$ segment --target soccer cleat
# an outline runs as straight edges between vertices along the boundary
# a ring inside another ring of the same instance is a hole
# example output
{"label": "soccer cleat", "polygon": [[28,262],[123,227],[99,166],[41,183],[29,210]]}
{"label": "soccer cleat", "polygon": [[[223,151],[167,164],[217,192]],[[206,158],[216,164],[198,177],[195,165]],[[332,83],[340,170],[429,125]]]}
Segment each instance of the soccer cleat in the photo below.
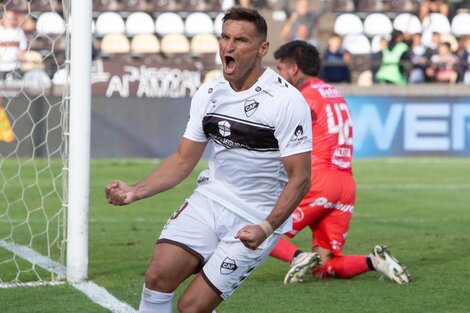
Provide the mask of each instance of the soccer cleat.
{"label": "soccer cleat", "polygon": [[411,280],[411,275],[407,270],[405,266],[401,265],[400,262],[393,257],[387,247],[378,245],[374,247],[374,248],[370,258],[374,267],[376,271],[389,278],[399,284],[408,284]]}
{"label": "soccer cleat", "polygon": [[319,253],[307,252],[301,252],[298,256],[293,258],[291,262],[291,266],[284,279],[284,284],[295,284],[303,282],[306,273],[317,267],[321,264],[320,257]]}

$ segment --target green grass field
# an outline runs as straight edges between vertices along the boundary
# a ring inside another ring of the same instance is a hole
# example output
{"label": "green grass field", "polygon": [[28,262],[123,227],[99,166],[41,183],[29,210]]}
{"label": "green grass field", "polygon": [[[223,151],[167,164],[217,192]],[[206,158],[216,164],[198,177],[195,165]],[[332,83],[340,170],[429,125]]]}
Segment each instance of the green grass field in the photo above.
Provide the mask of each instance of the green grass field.
{"label": "green grass field", "polygon": [[[234,295],[217,309],[217,313],[238,313],[385,312],[470,312],[470,158],[387,158],[383,159],[359,159],[354,163],[358,194],[355,212],[344,252],[348,254],[368,254],[375,244],[387,244],[394,255],[407,266],[414,278],[409,286],[400,286],[388,280],[379,280],[377,273],[370,272],[349,280],[309,280],[302,285],[286,286],[281,283],[289,265],[270,258],[247,279]],[[89,279],[107,290],[119,299],[137,309],[144,275],[156,239],[165,221],[190,193],[194,187],[196,173],[206,164],[201,164],[192,176],[173,190],[125,207],[112,207],[104,199],[104,186],[115,177],[130,182],[138,181],[155,166],[156,161],[144,160],[93,160],[91,172],[89,246]],[[0,313],[62,312],[108,312],[71,286],[64,284],[59,286],[0,289]],[[309,231],[304,231],[293,240],[301,247],[307,249],[310,241]]]}

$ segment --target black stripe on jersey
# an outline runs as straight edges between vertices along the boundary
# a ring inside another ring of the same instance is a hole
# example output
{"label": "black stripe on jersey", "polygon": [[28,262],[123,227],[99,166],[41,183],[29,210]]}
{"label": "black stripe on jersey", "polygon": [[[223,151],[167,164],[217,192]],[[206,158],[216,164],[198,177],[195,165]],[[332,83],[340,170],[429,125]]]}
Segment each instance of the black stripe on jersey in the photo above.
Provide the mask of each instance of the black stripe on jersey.
{"label": "black stripe on jersey", "polygon": [[266,128],[274,130],[275,128],[272,126],[267,125],[250,121],[249,121],[245,119],[235,118],[235,117],[217,113],[209,113],[205,116],[212,116],[227,120],[235,121],[246,124],[251,125],[257,126],[259,127]]}
{"label": "black stripe on jersey", "polygon": [[214,141],[214,143],[222,145],[227,149],[236,148],[240,148],[257,151],[278,151],[279,149],[278,142],[274,135],[274,129],[265,125],[258,125],[254,123],[246,123],[246,121],[231,118],[231,119],[221,116],[207,115],[203,120],[203,129],[206,136]]}

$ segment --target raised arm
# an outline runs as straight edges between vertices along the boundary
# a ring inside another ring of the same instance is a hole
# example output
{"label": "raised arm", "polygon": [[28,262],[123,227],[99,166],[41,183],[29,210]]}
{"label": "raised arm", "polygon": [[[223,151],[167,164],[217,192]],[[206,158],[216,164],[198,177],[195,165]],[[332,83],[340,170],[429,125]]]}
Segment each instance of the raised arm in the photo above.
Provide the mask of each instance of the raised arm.
{"label": "raised arm", "polygon": [[196,142],[183,138],[180,143],[176,151],[170,156],[166,158],[146,177],[134,185],[128,185],[122,181],[116,180],[112,181],[105,189],[106,198],[110,204],[117,205],[126,205],[138,200],[149,197],[169,189],[175,186],[187,177],[192,171],[200,159],[206,146],[207,142]]}

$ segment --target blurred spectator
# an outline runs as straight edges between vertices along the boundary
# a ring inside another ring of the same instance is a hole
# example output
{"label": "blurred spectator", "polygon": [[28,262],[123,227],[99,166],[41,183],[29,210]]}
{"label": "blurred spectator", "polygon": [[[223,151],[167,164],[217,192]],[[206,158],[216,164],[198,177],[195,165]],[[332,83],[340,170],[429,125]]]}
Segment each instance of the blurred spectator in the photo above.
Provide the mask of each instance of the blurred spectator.
{"label": "blurred spectator", "polygon": [[293,39],[294,40],[298,40],[305,41],[314,46],[318,49],[318,43],[314,37],[313,37],[309,31],[308,25],[303,23],[302,23],[298,25],[296,29],[296,33]]}
{"label": "blurred spectator", "polygon": [[422,44],[421,39],[421,34],[417,33],[412,35],[409,54],[410,55],[411,67],[410,72],[408,78],[408,83],[421,83],[425,82],[425,69],[427,64],[429,60],[426,54],[426,47]]}
{"label": "blurred spectator", "polygon": [[459,72],[463,82],[468,85],[470,84],[470,36],[466,36],[461,39],[458,54],[460,62],[459,65]]}
{"label": "blurred spectator", "polygon": [[320,73],[320,77],[324,80],[331,83],[342,83],[340,82],[348,83],[351,81],[350,72],[348,65],[352,56],[342,48],[342,39],[339,35],[333,34],[328,38],[327,47],[324,52],[323,57],[323,62]]}
{"label": "blurred spectator", "polygon": [[447,42],[443,42],[439,44],[438,50],[438,54],[433,55],[430,60],[430,65],[426,69],[426,76],[431,77],[434,82],[447,83],[455,83],[458,78],[458,64],[459,60],[457,56],[451,52],[451,44]]}
{"label": "blurred spectator", "polygon": [[449,17],[449,6],[447,2],[443,0],[422,0],[419,9],[419,17],[421,21],[427,16],[433,13],[440,13],[446,16],[447,17]]}
{"label": "blurred spectator", "polygon": [[408,53],[409,47],[404,41],[404,37],[401,31],[394,30],[392,33],[391,38],[387,45],[382,52],[382,57],[381,64],[376,74],[376,80],[381,83],[390,83],[398,85],[404,85],[407,83],[404,72],[403,61],[407,60],[409,57]]}
{"label": "blurred spectator", "polygon": [[24,31],[18,27],[17,20],[14,12],[6,10],[0,22],[0,71],[1,79],[4,79],[7,73],[15,70],[19,68],[19,64],[18,60],[24,53],[27,47],[27,40]]}
{"label": "blurred spectator", "polygon": [[255,8],[257,9],[266,8],[268,7],[267,0],[236,0],[234,1],[235,5],[240,5],[241,7],[250,8]]}
{"label": "blurred spectator", "polygon": [[314,27],[320,16],[326,12],[328,4],[326,0],[321,0],[321,9],[317,12],[312,11],[309,9],[310,1],[308,0],[297,0],[296,3],[295,9],[290,16],[290,17],[285,24],[281,32],[281,35],[284,40],[289,41],[295,40],[297,32],[297,28],[301,25],[306,25],[308,30],[308,34],[307,38],[310,38],[314,36]]}

